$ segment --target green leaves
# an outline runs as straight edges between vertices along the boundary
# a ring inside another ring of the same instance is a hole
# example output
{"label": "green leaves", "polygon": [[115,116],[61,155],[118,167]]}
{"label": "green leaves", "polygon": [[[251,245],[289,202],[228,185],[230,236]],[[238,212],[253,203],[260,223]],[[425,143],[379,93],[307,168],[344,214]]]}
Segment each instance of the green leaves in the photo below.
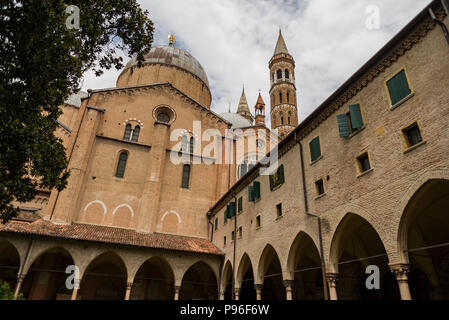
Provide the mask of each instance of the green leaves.
{"label": "green leaves", "polygon": [[0,15],[0,57],[0,131],[0,217],[4,223],[17,215],[18,211],[12,204],[14,201],[25,202],[32,200],[36,195],[38,188],[62,190],[66,186],[68,178],[66,152],[61,139],[57,138],[54,133],[58,125],[56,121],[61,114],[60,107],[71,93],[78,92],[82,75],[88,70],[94,70],[98,76],[106,69],[123,67],[123,59],[117,50],[124,50],[130,57],[136,54],[142,63],[144,54],[149,51],[153,40],[153,23],[149,20],[147,12],[143,12],[135,0],[106,0],[98,1],[78,0],[70,1],[70,5],[76,5],[80,10],[80,29],[70,29],[66,27],[67,14],[65,1],[17,0],[2,1]]}

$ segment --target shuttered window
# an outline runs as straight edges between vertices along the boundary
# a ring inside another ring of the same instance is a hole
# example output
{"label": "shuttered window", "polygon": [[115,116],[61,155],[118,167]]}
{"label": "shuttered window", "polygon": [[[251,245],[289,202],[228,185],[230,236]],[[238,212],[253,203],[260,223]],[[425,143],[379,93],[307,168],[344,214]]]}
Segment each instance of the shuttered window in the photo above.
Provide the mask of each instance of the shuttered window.
{"label": "shuttered window", "polygon": [[123,178],[125,170],[128,157],[128,156],[127,152],[122,152],[119,157],[118,166],[117,164],[116,172],[115,176],[119,178]]}
{"label": "shuttered window", "polygon": [[361,113],[361,109],[359,104],[349,105],[349,111],[345,114],[341,114],[337,115],[337,123],[339,130],[339,137],[348,137],[354,132],[363,127],[364,123],[363,122],[363,118]]}
{"label": "shuttered window", "polygon": [[227,218],[229,219],[235,216],[236,214],[236,203],[234,202],[230,202],[227,206]]}
{"label": "shuttered window", "polygon": [[248,201],[253,202],[254,200],[254,193],[253,186],[248,186]]}
{"label": "shuttered window", "polygon": [[284,169],[282,164],[276,171],[275,173],[269,176],[270,184],[270,190],[272,191],[278,186],[284,183]]}
{"label": "shuttered window", "polygon": [[411,93],[411,90],[408,83],[405,71],[403,68],[399,73],[394,76],[394,77],[387,81],[387,85],[391,101],[391,104],[394,105],[406,97]]}
{"label": "shuttered window", "polygon": [[243,200],[241,196],[238,200],[238,211],[240,214],[243,210],[243,206],[242,201]]}
{"label": "shuttered window", "polygon": [[260,199],[260,182],[256,181],[254,181],[253,184],[254,199]]}
{"label": "shuttered window", "polygon": [[309,145],[310,149],[311,160],[312,162],[318,159],[321,155],[320,144],[319,137],[316,137],[311,141]]}
{"label": "shuttered window", "polygon": [[191,167],[190,164],[185,164],[183,165],[182,180],[182,188],[186,188],[185,189],[189,188],[190,172]]}
{"label": "shuttered window", "polygon": [[363,122],[360,107],[359,103],[354,105],[350,105],[349,107],[349,110],[351,126],[353,130],[354,131],[359,128],[363,127]]}
{"label": "shuttered window", "polygon": [[337,116],[337,125],[338,123],[339,133],[340,137],[347,137],[350,135],[350,131],[348,123],[346,114],[340,114],[338,115]]}

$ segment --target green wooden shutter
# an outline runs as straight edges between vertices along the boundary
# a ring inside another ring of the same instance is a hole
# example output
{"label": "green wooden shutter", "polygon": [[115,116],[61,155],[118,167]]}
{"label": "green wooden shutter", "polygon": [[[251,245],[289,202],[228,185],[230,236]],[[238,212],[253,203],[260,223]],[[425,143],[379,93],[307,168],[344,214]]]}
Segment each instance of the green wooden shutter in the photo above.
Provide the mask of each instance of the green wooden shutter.
{"label": "green wooden shutter", "polygon": [[238,200],[238,211],[239,213],[242,212],[243,209],[242,204],[242,198],[241,196]]}
{"label": "green wooden shutter", "polygon": [[350,134],[348,123],[346,116],[346,114],[340,114],[338,115],[337,116],[337,122],[339,130],[339,133],[340,137],[348,137]]}
{"label": "green wooden shutter", "polygon": [[404,98],[408,96],[411,92],[408,83],[405,72],[404,68],[400,72],[387,82],[387,86],[389,91],[390,96],[392,105],[394,105]]}
{"label": "green wooden shutter", "polygon": [[284,173],[284,168],[282,164],[279,168],[280,180],[280,184],[283,184],[285,182]]}
{"label": "green wooden shutter", "polygon": [[228,218],[231,218],[235,216],[236,214],[236,204],[235,202],[231,202],[227,205],[229,206],[228,214]]}
{"label": "green wooden shutter", "polygon": [[254,198],[256,199],[260,199],[260,182],[256,181],[254,181],[253,186],[254,194]]}
{"label": "green wooden shutter", "polygon": [[317,159],[321,156],[321,152],[320,147],[319,137],[315,137],[309,144],[311,156],[311,161],[315,161]]}
{"label": "green wooden shutter", "polygon": [[273,175],[269,175],[270,189],[272,192],[274,188],[274,180]]}
{"label": "green wooden shutter", "polygon": [[350,105],[349,108],[350,113],[351,123],[352,128],[357,129],[362,127],[363,126],[363,122],[361,112],[359,103],[355,105]]}
{"label": "green wooden shutter", "polygon": [[248,186],[248,201],[253,202],[254,200],[254,195],[253,186]]}

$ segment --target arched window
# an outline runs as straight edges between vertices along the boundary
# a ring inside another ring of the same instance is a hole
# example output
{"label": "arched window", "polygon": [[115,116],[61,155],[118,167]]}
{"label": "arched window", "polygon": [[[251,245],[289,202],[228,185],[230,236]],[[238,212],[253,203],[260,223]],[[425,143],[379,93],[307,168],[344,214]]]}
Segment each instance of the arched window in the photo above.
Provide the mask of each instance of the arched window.
{"label": "arched window", "polygon": [[125,170],[128,157],[128,153],[126,151],[122,151],[119,157],[119,160],[117,165],[116,172],[115,176],[119,178],[123,178]]}
{"label": "arched window", "polygon": [[288,79],[289,79],[289,70],[287,69],[285,69],[285,78]]}
{"label": "arched window", "polygon": [[137,142],[139,137],[140,131],[140,126],[136,126],[132,132],[132,136],[131,141],[136,142]]}
{"label": "arched window", "polygon": [[288,90],[287,93],[287,103],[290,103],[290,94]]}
{"label": "arched window", "polygon": [[277,70],[277,79],[282,79],[282,72],[279,68],[279,70]]}
{"label": "arched window", "polygon": [[279,99],[280,103],[283,103],[282,98],[282,92],[280,92],[279,95]]}
{"label": "arched window", "polygon": [[127,124],[125,128],[125,131],[123,139],[126,140],[130,140],[132,130],[131,128],[131,124]]}
{"label": "arched window", "polygon": [[180,187],[187,189],[189,188],[190,172],[190,168],[191,170],[190,164],[185,164],[183,165],[182,180],[182,186]]}
{"label": "arched window", "polygon": [[186,135],[185,135],[183,136],[182,137],[181,148],[182,152],[188,152],[188,139]]}
{"label": "arched window", "polygon": [[192,153],[193,153],[194,149],[195,140],[194,137],[191,137],[190,140],[190,145],[189,152]]}
{"label": "arched window", "polygon": [[285,118],[281,117],[281,124],[284,125],[284,119]]}
{"label": "arched window", "polygon": [[290,115],[288,118],[288,123],[290,126]]}

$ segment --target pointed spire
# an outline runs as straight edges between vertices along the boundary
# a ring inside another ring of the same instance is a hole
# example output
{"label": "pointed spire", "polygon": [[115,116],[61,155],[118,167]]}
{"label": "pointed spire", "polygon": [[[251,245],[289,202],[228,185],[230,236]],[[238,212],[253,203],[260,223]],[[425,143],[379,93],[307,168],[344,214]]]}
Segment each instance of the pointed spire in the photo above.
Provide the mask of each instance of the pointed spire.
{"label": "pointed spire", "polygon": [[252,124],[253,118],[251,112],[250,112],[246,97],[244,89],[244,87],[243,85],[242,94],[239,103],[237,111],[237,113],[249,120]]}
{"label": "pointed spire", "polygon": [[265,104],[261,95],[261,93],[259,90],[259,95],[256,103],[256,107],[257,105],[261,105],[265,106]]}
{"label": "pointed spire", "polygon": [[289,53],[282,35],[281,30],[280,28],[279,30],[279,34],[277,42],[275,49],[274,54],[275,55],[282,53],[286,53],[289,54]]}

